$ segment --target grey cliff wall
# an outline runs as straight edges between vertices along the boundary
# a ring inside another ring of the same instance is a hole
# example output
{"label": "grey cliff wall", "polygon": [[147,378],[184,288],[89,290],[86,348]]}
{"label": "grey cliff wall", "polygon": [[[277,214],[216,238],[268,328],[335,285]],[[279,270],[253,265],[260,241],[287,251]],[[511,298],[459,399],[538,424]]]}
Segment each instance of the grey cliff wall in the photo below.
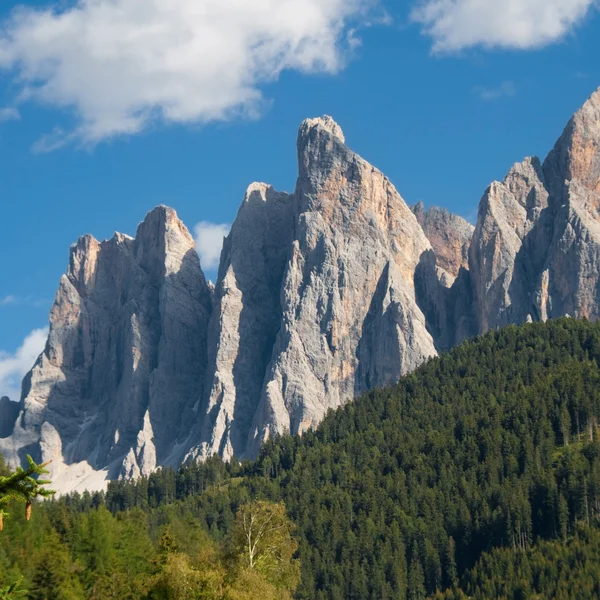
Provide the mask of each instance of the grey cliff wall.
{"label": "grey cliff wall", "polygon": [[305,120],[297,140],[299,174],[294,194],[278,192],[265,183],[250,185],[224,244],[216,287],[207,285],[190,234],[171,208],[159,207],[149,213],[133,238],[119,234],[103,243],[85,235],[71,248],[68,272],[62,277],[50,317],[50,331],[46,348],[24,380],[19,404],[0,398],[0,451],[15,465],[29,452],[38,460],[52,460],[52,478],[59,491],[102,488],[108,478],[129,478],[152,472],[156,467],[217,454],[226,458],[255,456],[266,437],[285,432],[301,433],[318,425],[327,411],[374,387],[391,384],[429,358],[471,336],[505,325],[566,315],[597,319],[600,313],[600,90],[596,91],[572,119],[544,163],[534,157],[515,164],[502,182],[493,182],[481,199],[476,227],[442,209],[408,206],[386,176],[347,147],[341,128],[329,117]]}
{"label": "grey cliff wall", "polygon": [[119,234],[107,241],[99,242],[90,236],[83,236],[71,249],[68,272],[62,277],[50,316],[50,330],[46,348],[24,381],[18,416],[11,437],[0,440],[0,450],[13,465],[22,461],[27,452],[40,461],[52,460],[52,479],[56,488],[63,492],[82,487],[98,488],[106,478],[131,477],[149,473],[159,465],[177,459],[177,443],[187,439],[189,425],[197,416],[195,406],[205,384],[206,364],[206,340],[212,300],[200,268],[192,237],[171,208],[159,207],[149,213],[138,229],[135,239]]}

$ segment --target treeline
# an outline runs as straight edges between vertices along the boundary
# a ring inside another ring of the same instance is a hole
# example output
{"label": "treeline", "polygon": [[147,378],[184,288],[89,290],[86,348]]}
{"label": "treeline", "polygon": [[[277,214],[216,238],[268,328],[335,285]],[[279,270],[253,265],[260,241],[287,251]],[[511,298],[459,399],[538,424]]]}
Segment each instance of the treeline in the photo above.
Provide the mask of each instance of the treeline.
{"label": "treeline", "polygon": [[[221,548],[228,546],[239,510],[251,500],[283,501],[295,526],[302,572],[295,597],[305,599],[414,599],[457,592],[485,598],[487,584],[505,576],[504,567],[514,558],[516,579],[534,568],[524,560],[539,548],[573,548],[578,543],[598,570],[591,531],[600,524],[600,447],[598,425],[600,414],[600,325],[565,318],[551,323],[509,327],[469,342],[428,363],[390,389],[374,391],[329,415],[317,430],[300,438],[287,436],[267,442],[256,462],[228,465],[215,458],[202,465],[192,464],[176,470],[165,469],[135,482],[112,482],[106,494],[76,495],[50,503],[41,512],[56,535],[63,535],[53,511],[76,520],[107,513],[120,525],[142,517],[150,538],[170,523],[186,523],[209,535],[206,539]],[[0,539],[0,562],[5,569],[22,570],[24,555],[6,557],[6,536]]]}
{"label": "treeline", "polygon": [[[249,502],[239,507],[226,540],[220,544],[215,542],[192,515],[175,513],[167,508],[153,524],[144,510],[136,508],[114,515],[100,502],[98,506],[73,505],[69,499],[39,505],[29,516],[23,511],[12,511],[0,538],[0,600],[13,600],[24,597],[33,600],[82,600],[87,599],[158,600],[289,600],[300,579],[300,565],[295,555],[297,548],[293,525],[287,516],[284,504],[261,501]],[[0,461],[0,475],[7,472],[5,465]]]}

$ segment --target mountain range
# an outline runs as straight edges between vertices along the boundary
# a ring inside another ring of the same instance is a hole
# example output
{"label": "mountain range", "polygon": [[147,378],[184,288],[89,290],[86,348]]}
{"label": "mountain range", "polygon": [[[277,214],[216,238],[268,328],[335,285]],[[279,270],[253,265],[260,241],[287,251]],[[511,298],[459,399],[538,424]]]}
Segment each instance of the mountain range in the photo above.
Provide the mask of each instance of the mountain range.
{"label": "mountain range", "polygon": [[329,117],[305,120],[298,133],[298,179],[294,194],[279,192],[264,183],[253,183],[248,189],[222,251],[217,281],[214,287],[203,274],[192,236],[172,209],[160,205],[147,215],[133,238],[120,234],[101,242],[86,234],[71,247],[67,273],[62,276],[50,316],[47,346],[23,381],[20,403],[0,400],[0,452],[15,466],[29,453],[38,461],[51,461],[53,486],[61,492],[105,487],[107,479],[131,478],[216,453],[227,459],[256,457],[263,440],[284,432],[303,433],[317,425],[328,412],[370,389],[390,385],[429,359],[468,338],[502,326],[566,316],[595,320],[600,313],[600,88],[575,114],[545,161],[530,157],[512,167],[503,182],[493,182],[481,198],[476,226],[440,208],[409,207],[386,176],[347,147],[341,127]]}

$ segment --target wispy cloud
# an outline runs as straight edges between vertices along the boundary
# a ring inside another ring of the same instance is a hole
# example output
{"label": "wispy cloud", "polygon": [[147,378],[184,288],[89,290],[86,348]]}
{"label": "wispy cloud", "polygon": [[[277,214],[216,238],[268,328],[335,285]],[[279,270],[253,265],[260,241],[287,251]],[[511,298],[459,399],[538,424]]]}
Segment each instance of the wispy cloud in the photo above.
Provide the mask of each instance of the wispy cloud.
{"label": "wispy cloud", "polygon": [[52,132],[42,135],[39,139],[34,142],[31,149],[34,154],[40,154],[52,152],[65,146],[75,139],[76,136],[73,132],[69,133],[65,132],[62,128],[56,127]]}
{"label": "wispy cloud", "polygon": [[37,308],[48,306],[50,302],[48,299],[40,298],[32,296],[26,296],[22,297],[11,294],[1,297],[0,298],[0,307],[7,306],[23,306],[23,305],[32,307]]}
{"label": "wispy cloud", "polygon": [[25,339],[20,347],[13,353],[6,352],[0,350],[0,396],[7,396],[13,400],[18,400],[20,397],[21,382],[24,376],[31,368],[40,354],[44,349],[48,332],[47,328],[33,330]]}
{"label": "wispy cloud", "polygon": [[111,137],[139,133],[157,120],[169,123],[200,123],[240,116],[257,116],[265,105],[260,86],[277,79],[283,71],[335,73],[343,68],[357,40],[355,29],[367,23],[380,0],[267,0],[240,2],[216,0],[76,0],[49,7],[19,6],[0,26],[0,66],[13,74],[19,101],[37,101],[74,114],[78,123],[73,130],[64,131],[58,128],[36,145],[35,151],[49,151],[71,142],[91,145]]}
{"label": "wispy cloud", "polygon": [[203,221],[197,224],[194,229],[197,252],[199,253],[202,268],[206,270],[212,270],[218,267],[224,238],[228,235],[231,226],[228,224],[219,224]]}
{"label": "wispy cloud", "polygon": [[0,122],[15,120],[19,120],[21,117],[19,110],[13,107],[0,107]]}
{"label": "wispy cloud", "polygon": [[495,100],[504,97],[513,97],[516,93],[516,87],[513,81],[503,81],[500,85],[493,87],[476,86],[473,90],[482,100],[487,101]]}
{"label": "wispy cloud", "polygon": [[526,49],[539,48],[562,39],[586,18],[597,3],[597,0],[421,0],[411,14],[412,20],[422,25],[424,34],[432,38],[434,52],[439,53],[455,52],[474,47]]}

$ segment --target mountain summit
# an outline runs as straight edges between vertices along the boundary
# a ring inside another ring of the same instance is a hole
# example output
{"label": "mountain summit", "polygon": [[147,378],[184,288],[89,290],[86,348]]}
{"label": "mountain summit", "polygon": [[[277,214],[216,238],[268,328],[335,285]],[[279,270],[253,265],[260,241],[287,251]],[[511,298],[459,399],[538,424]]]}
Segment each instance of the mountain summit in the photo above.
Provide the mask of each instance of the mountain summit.
{"label": "mountain summit", "polygon": [[596,319],[600,313],[600,89],[571,120],[546,161],[531,157],[515,165],[502,182],[494,182],[482,197],[476,227],[442,209],[408,206],[386,176],[348,148],[341,127],[330,117],[308,119],[301,125],[297,142],[299,176],[294,194],[279,192],[263,182],[249,186],[222,252],[215,290],[206,283],[191,236],[172,209],[160,206],[149,213],[139,227],[135,239],[119,234],[103,243],[85,235],[71,248],[68,272],[62,277],[50,317],[50,330],[46,348],[23,383],[20,404],[1,402],[0,450],[14,466],[29,452],[38,461],[52,460],[52,481],[61,492],[104,487],[106,479],[135,477],[163,466],[218,453],[226,458],[255,456],[265,438],[284,432],[301,433],[317,425],[329,409],[342,405],[368,389],[393,383],[429,358],[469,337],[503,325],[568,315]]}

